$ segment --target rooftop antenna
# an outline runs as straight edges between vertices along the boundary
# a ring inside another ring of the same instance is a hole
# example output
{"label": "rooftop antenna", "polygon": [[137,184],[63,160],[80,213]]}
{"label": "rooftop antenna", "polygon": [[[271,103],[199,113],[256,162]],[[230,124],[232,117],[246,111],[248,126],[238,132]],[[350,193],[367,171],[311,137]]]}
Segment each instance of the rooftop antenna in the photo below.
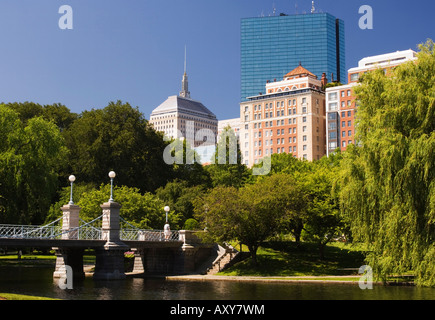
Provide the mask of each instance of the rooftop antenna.
{"label": "rooftop antenna", "polygon": [[186,73],[187,69],[187,48],[185,44],[185,52],[184,67],[184,73]]}
{"label": "rooftop antenna", "polygon": [[295,6],[295,13],[298,14],[298,5],[296,1]]}
{"label": "rooftop antenna", "polygon": [[311,14],[315,13],[316,10],[315,9],[314,1],[312,1],[312,3]]}
{"label": "rooftop antenna", "polygon": [[276,9],[275,2],[273,2],[273,16],[277,15],[276,14]]}

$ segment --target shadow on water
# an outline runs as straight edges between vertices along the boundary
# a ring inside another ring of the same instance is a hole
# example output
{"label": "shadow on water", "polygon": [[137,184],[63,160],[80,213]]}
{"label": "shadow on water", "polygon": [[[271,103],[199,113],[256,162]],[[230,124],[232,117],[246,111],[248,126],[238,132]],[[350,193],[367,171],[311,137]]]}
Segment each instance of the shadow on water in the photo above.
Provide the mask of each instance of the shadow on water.
{"label": "shadow on water", "polygon": [[357,284],[336,284],[278,283],[213,281],[168,281],[156,278],[130,278],[119,281],[95,281],[88,277],[81,281],[75,281],[72,290],[63,290],[59,288],[57,280],[52,279],[53,269],[27,266],[15,266],[11,267],[0,267],[0,292],[14,293],[72,300],[314,300],[425,300],[435,300],[435,288],[425,288],[375,285],[373,290],[361,290]]}

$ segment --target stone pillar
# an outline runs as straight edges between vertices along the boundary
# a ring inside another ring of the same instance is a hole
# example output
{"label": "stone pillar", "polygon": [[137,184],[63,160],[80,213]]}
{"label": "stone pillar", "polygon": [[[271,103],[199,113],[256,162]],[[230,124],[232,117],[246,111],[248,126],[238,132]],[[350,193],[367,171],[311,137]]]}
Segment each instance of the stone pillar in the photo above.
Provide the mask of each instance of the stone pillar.
{"label": "stone pillar", "polygon": [[145,248],[133,248],[132,250],[134,253],[134,260],[133,273],[145,273],[146,269],[146,253],[147,249]]}
{"label": "stone pillar", "polygon": [[100,206],[103,210],[102,225],[102,239],[107,241],[104,247],[96,250],[96,262],[94,275],[94,279],[99,280],[115,280],[126,278],[124,264],[124,252],[130,248],[120,240],[120,223],[119,225],[120,218],[119,214],[121,205],[115,202],[107,202]]}
{"label": "stone pillar", "polygon": [[196,254],[198,250],[198,245],[202,242],[196,235],[194,231],[184,230],[179,230],[179,240],[184,242],[181,248],[181,254],[182,258],[180,262],[182,265],[181,267],[182,273],[194,273],[196,266]]}
{"label": "stone pillar", "polygon": [[79,206],[72,204],[73,205],[70,204],[62,206],[61,209],[63,211],[62,230],[62,239],[78,239],[78,230],[70,231],[71,230],[79,227],[79,213],[81,209]]}
{"label": "stone pillar", "polygon": [[120,242],[120,212],[121,204],[114,202],[108,202],[101,205],[103,213],[102,220],[102,240],[105,240],[110,243],[115,243],[115,244]]}
{"label": "stone pillar", "polygon": [[83,268],[83,256],[84,248],[62,248],[54,247],[56,257],[56,261],[55,270],[53,276],[55,278],[59,278],[66,277],[66,266],[71,266],[73,273],[73,279],[84,279],[85,275]]}

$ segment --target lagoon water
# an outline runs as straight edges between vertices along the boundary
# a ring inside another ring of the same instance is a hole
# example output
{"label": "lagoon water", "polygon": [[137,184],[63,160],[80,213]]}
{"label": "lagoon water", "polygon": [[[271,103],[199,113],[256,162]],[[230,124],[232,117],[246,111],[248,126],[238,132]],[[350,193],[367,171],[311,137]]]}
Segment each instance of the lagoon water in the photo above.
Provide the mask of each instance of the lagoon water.
{"label": "lagoon water", "polygon": [[9,266],[0,268],[0,292],[14,293],[72,300],[435,300],[435,288],[421,288],[410,286],[390,286],[374,285],[373,290],[361,290],[357,284],[346,284],[278,283],[217,281],[168,281],[163,279],[149,278],[130,278],[119,281],[94,281],[90,276],[79,282],[75,282],[72,290],[63,290],[59,288],[57,281],[52,278],[53,268],[33,266]]}

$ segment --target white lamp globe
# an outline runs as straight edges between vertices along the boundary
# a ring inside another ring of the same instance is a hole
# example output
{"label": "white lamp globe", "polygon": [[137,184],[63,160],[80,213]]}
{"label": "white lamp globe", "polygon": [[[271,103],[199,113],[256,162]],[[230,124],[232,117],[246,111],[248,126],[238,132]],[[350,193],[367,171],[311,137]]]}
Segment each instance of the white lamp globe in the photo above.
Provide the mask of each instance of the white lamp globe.
{"label": "white lamp globe", "polygon": [[73,182],[77,179],[76,178],[74,175],[70,175],[69,177],[69,181],[72,182]]}
{"label": "white lamp globe", "polygon": [[109,173],[109,177],[112,179],[116,177],[116,173],[114,171],[110,171]]}
{"label": "white lamp globe", "polygon": [[165,206],[164,209],[164,211],[169,212],[170,211],[170,207],[169,206]]}

